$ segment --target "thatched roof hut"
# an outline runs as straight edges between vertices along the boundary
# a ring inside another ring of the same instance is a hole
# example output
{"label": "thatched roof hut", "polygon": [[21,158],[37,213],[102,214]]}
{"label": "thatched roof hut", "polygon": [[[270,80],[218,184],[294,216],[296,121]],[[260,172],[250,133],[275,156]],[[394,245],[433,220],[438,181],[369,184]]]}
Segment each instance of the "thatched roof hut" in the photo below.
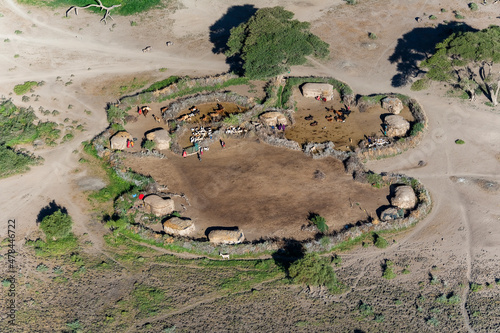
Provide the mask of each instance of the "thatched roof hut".
{"label": "thatched roof hut", "polygon": [[399,208],[406,209],[413,209],[417,203],[417,199],[414,191],[412,187],[407,185],[403,185],[396,188],[394,197],[391,198],[391,204]]}
{"label": "thatched roof hut", "polygon": [[163,222],[163,228],[166,233],[174,235],[187,236],[191,234],[191,233],[195,231],[195,226],[192,220],[188,218],[173,217]]}
{"label": "thatched roof hut", "polygon": [[403,109],[404,107],[402,102],[399,98],[391,97],[387,97],[383,99],[382,100],[382,107],[387,110],[391,113],[396,115],[400,113]]}
{"label": "thatched roof hut", "polygon": [[123,150],[127,148],[127,139],[129,140],[133,140],[132,136],[127,132],[125,131],[120,131],[110,138],[110,143],[112,151],[113,150]]}
{"label": "thatched roof hut", "polygon": [[237,244],[243,242],[245,239],[244,235],[242,231],[238,229],[236,230],[227,230],[217,229],[211,231],[208,236],[210,242],[216,244]]}
{"label": "thatched roof hut", "polygon": [[146,139],[155,142],[155,148],[159,150],[165,150],[170,148],[170,147],[171,138],[168,131],[164,129],[160,129],[155,131],[147,133],[146,135]]}
{"label": "thatched roof hut", "polygon": [[175,209],[174,201],[169,198],[164,199],[157,195],[152,194],[144,198],[145,211],[160,217],[172,213]]}
{"label": "thatched roof hut", "polygon": [[385,116],[384,122],[386,126],[386,135],[389,137],[404,137],[408,131],[410,127],[410,123],[401,116],[397,115],[390,115],[386,117]]}
{"label": "thatched roof hut", "polygon": [[259,118],[265,125],[270,126],[275,126],[279,124],[286,125],[287,125],[287,120],[286,116],[279,112],[275,111],[271,111],[263,113],[259,116]]}
{"label": "thatched roof hut", "polygon": [[328,101],[333,99],[333,87],[331,84],[323,83],[307,83],[302,86],[302,93],[304,97],[310,97],[314,98],[318,96],[322,98],[324,98]]}

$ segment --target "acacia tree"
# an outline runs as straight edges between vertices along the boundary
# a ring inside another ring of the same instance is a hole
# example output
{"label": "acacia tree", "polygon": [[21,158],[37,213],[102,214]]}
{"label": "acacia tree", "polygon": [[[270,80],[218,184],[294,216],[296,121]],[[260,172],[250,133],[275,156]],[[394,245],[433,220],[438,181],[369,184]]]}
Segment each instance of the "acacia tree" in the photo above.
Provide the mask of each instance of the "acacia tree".
{"label": "acacia tree", "polygon": [[420,67],[429,69],[425,76],[431,79],[439,81],[444,81],[460,87],[469,93],[471,100],[475,100],[475,89],[480,86],[494,105],[498,104],[498,94],[500,90],[500,72],[495,65],[500,64],[500,26],[490,26],[489,28],[474,32],[460,32],[454,33],[442,42],[437,44],[435,53],[430,57],[421,63]]}
{"label": "acacia tree", "polygon": [[323,58],[329,56],[329,44],[323,41],[309,31],[310,26],[309,22],[302,22],[292,19],[294,14],[280,6],[260,9],[246,22],[232,29],[227,44],[228,50],[224,53],[228,57],[238,56],[241,60],[241,65],[246,77],[257,79],[261,79],[279,75],[290,70],[290,66],[304,64],[308,55]]}

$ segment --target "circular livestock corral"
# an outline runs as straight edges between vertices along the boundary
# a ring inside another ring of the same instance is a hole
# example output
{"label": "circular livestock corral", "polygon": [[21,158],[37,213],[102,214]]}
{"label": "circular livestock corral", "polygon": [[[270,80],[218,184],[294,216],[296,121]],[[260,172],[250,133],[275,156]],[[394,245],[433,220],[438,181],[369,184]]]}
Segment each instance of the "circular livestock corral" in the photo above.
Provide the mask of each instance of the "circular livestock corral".
{"label": "circular livestock corral", "polygon": [[255,240],[268,237],[306,239],[313,237],[315,232],[302,230],[302,226],[307,225],[310,212],[324,216],[331,231],[342,229],[345,225],[368,219],[370,215],[375,217],[377,208],[388,204],[389,188],[377,189],[368,184],[363,184],[354,181],[351,174],[345,174],[342,162],[333,158],[313,159],[298,151],[294,151],[259,143],[254,139],[226,139],[226,148],[222,148],[218,142],[211,145],[209,150],[202,157],[201,161],[191,156],[186,158],[172,153],[167,153],[167,159],[130,156],[125,161],[125,165],[142,174],[150,175],[161,184],[167,184],[170,191],[185,194],[190,203],[181,214],[191,217],[196,226],[196,237],[204,237],[206,228],[217,227],[239,227],[245,234],[247,240]]}
{"label": "circular livestock corral", "polygon": [[[335,144],[335,149],[346,151],[354,151],[360,142],[366,138],[385,137],[384,118],[392,114],[386,109],[382,108],[381,103],[376,103],[353,105],[348,105],[343,102],[338,92],[334,91],[333,99],[329,101],[303,96],[299,88],[295,87],[293,90],[293,97],[297,104],[296,105],[297,110],[294,114],[294,125],[289,127],[286,131],[286,137],[297,142],[301,145],[310,142],[322,143],[330,141]],[[411,123],[415,119],[406,104],[398,115]]]}

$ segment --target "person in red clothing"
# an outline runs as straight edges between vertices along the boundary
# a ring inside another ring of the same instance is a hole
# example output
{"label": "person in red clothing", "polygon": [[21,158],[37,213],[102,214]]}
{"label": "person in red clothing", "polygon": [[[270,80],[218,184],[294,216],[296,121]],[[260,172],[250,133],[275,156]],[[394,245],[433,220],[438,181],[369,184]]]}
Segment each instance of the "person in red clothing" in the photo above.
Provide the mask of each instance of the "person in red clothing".
{"label": "person in red clothing", "polygon": [[187,157],[187,152],[184,150],[183,149],[182,155],[184,158]]}

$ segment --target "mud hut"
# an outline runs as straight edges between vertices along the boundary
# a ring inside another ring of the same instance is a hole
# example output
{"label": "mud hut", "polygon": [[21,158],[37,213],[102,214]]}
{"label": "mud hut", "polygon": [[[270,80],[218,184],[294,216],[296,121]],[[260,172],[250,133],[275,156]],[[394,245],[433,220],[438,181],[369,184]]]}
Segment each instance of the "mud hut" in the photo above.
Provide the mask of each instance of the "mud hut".
{"label": "mud hut", "polygon": [[134,139],[131,136],[128,132],[124,131],[120,131],[110,138],[110,145],[112,150],[125,150],[127,147],[127,139],[130,140]]}
{"label": "mud hut", "polygon": [[279,112],[275,111],[271,111],[263,113],[259,116],[259,118],[265,125],[270,126],[274,126],[279,125],[277,124],[287,125],[287,120],[286,116]]}
{"label": "mud hut", "polygon": [[389,137],[404,137],[408,131],[410,127],[410,123],[401,116],[397,115],[390,115],[386,117],[385,116],[384,123],[386,127],[386,135]]}
{"label": "mud hut", "polygon": [[399,98],[391,97],[387,97],[383,99],[382,100],[382,108],[383,108],[391,113],[396,115],[398,114],[402,111],[404,107],[402,102]]}
{"label": "mud hut", "polygon": [[166,233],[174,235],[187,236],[195,231],[195,226],[192,220],[188,218],[173,217],[163,222],[163,228]]}
{"label": "mud hut", "polygon": [[327,100],[325,101],[329,101],[333,99],[333,87],[331,84],[323,83],[307,83],[302,86],[302,93],[304,97],[310,97],[314,98],[318,96],[321,98],[323,98]]}
{"label": "mud hut", "polygon": [[417,200],[415,193],[412,187],[407,185],[403,185],[396,188],[394,197],[391,198],[391,204],[396,207],[402,209],[412,209],[415,207]]}
{"label": "mud hut", "polygon": [[170,148],[171,137],[170,136],[168,131],[164,129],[160,129],[147,133],[146,135],[146,139],[154,142],[155,144],[155,148],[159,150],[165,150]]}
{"label": "mud hut", "polygon": [[169,198],[164,199],[157,195],[152,194],[144,198],[144,203],[145,211],[160,217],[172,213],[175,209],[174,201]]}
{"label": "mud hut", "polygon": [[236,230],[226,230],[216,229],[218,230],[213,230],[209,233],[208,237],[210,242],[216,244],[235,244],[242,243],[245,239],[244,235],[242,231],[238,229]]}

